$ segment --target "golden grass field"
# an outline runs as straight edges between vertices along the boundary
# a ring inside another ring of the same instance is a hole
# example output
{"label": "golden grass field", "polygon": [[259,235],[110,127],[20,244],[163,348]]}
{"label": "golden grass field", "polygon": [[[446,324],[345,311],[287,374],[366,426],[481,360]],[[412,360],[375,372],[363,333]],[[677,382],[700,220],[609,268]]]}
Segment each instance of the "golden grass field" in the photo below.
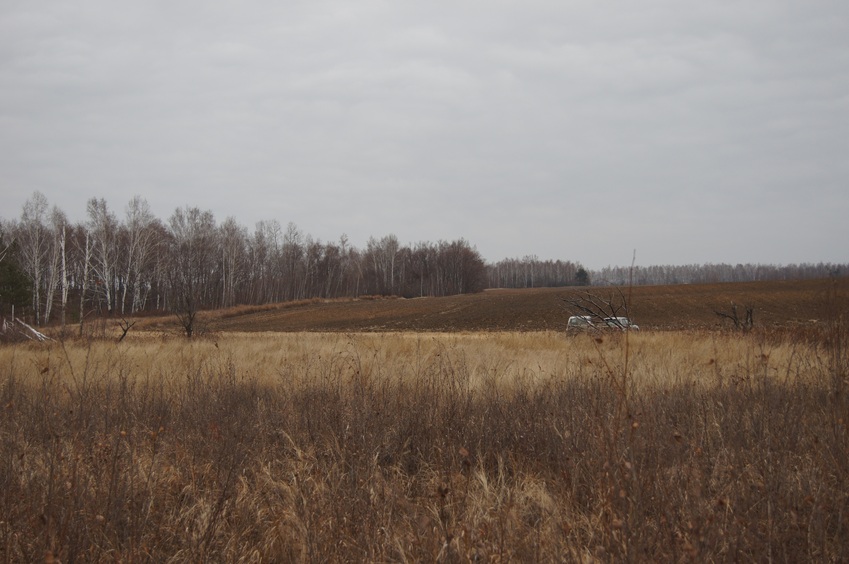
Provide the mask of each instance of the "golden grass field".
{"label": "golden grass field", "polygon": [[134,328],[122,342],[109,338],[0,345],[0,558],[7,562],[344,562],[849,561],[849,338],[843,309],[826,307],[820,323],[795,329],[760,327],[748,332],[698,329],[582,334],[553,331],[357,332],[211,332],[195,340]]}

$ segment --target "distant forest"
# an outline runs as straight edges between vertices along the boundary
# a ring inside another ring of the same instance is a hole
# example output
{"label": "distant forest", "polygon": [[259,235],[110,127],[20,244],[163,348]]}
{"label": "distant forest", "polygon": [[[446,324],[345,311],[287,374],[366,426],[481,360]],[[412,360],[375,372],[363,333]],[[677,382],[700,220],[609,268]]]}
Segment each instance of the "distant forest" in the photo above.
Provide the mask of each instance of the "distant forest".
{"label": "distant forest", "polygon": [[40,326],[52,322],[75,323],[93,315],[127,316],[141,313],[170,311],[178,315],[190,334],[192,318],[199,310],[320,298],[324,299],[373,295],[419,297],[479,292],[489,288],[514,288],[641,284],[667,284],[812,278],[846,274],[848,265],[812,264],[783,266],[765,265],[701,265],[634,267],[611,267],[592,271],[570,260],[540,260],[534,255],[487,264],[473,245],[463,239],[402,245],[394,234],[368,240],[364,249],[352,246],[344,234],[336,242],[323,242],[303,233],[293,222],[284,228],[276,221],[260,221],[251,232],[231,217],[218,224],[211,212],[192,207],[178,208],[165,222],[153,215],[146,200],[135,196],[119,216],[103,199],[92,198],[87,204],[87,220],[70,224],[65,213],[37,192],[25,203],[19,219],[0,219],[0,315],[12,313]]}

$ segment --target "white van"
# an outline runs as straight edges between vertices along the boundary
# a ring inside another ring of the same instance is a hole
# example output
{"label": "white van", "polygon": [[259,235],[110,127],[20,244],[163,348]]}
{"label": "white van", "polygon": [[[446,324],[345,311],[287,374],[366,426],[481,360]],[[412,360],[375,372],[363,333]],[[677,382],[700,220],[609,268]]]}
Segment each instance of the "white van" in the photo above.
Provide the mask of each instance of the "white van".
{"label": "white van", "polygon": [[589,329],[595,327],[591,317],[592,316],[572,316],[568,318],[567,325],[567,329]]}
{"label": "white van", "polygon": [[613,328],[617,328],[623,330],[639,330],[639,326],[633,323],[626,317],[609,317],[604,319],[604,323],[609,327]]}

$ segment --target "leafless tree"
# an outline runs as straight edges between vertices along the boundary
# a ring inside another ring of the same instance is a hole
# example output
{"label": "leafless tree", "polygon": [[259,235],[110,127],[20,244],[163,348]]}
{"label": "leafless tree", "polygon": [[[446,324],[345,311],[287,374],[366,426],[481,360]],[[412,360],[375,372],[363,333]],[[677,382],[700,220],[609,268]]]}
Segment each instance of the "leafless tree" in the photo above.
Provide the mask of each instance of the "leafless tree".
{"label": "leafless tree", "polygon": [[724,311],[714,310],[714,313],[721,318],[731,321],[736,329],[743,331],[748,331],[752,329],[754,324],[753,319],[754,311],[754,307],[749,305],[744,306],[745,312],[745,318],[741,319],[738,313],[738,305],[732,301],[730,307],[730,313],[722,312]]}
{"label": "leafless tree", "polygon": [[15,230],[15,234],[20,251],[20,264],[32,283],[32,305],[35,323],[41,323],[42,315],[42,292],[49,254],[51,241],[49,229],[46,223],[47,217],[48,202],[45,196],[39,192],[35,192],[24,204],[21,219]]}
{"label": "leafless tree", "polygon": [[49,271],[47,278],[44,318],[45,325],[49,320],[53,304],[53,296],[58,286],[60,293],[60,316],[61,326],[64,332],[66,317],[66,310],[68,298],[68,280],[66,243],[67,231],[67,219],[64,213],[58,207],[54,206],[51,213],[50,222],[52,241],[50,246],[48,266]]}
{"label": "leafless tree", "polygon": [[85,316],[85,306],[89,282],[92,250],[92,245],[90,233],[87,229],[83,228],[83,235],[82,240],[75,239],[80,248],[78,250],[82,263],[79,282],[79,335],[82,337],[84,333]]}
{"label": "leafless tree", "polygon": [[477,250],[464,239],[460,239],[450,242],[440,241],[436,248],[436,272],[438,295],[449,295],[481,291],[485,284],[485,268],[484,263]]}
{"label": "leafless tree", "polygon": [[416,244],[413,248],[409,248],[405,254],[405,259],[408,264],[407,269],[410,277],[409,284],[409,295],[422,297],[429,294],[431,290],[430,283],[430,249],[427,243],[421,242]]}
{"label": "leafless tree", "polygon": [[90,232],[91,242],[91,268],[96,278],[95,286],[100,304],[106,308],[107,312],[112,312],[115,305],[115,283],[118,270],[118,222],[114,214],[109,210],[105,199],[91,198],[87,206],[88,222],[87,226]]}
{"label": "leafless tree", "polygon": [[159,231],[157,227],[158,221],[150,210],[149,202],[136,195],[130,201],[127,206],[123,230],[125,239],[123,257],[123,281],[120,302],[120,311],[122,316],[126,313],[127,295],[131,288],[130,312],[135,313],[141,306],[145,286],[150,284],[146,279],[150,276],[151,262],[160,243]]}
{"label": "leafless tree", "polygon": [[367,271],[370,275],[370,291],[376,294],[391,295],[396,293],[396,278],[397,270],[396,266],[400,247],[399,241],[393,233],[383,237],[379,240],[373,237],[369,238],[364,256],[368,260]]}
{"label": "leafless tree", "polygon": [[256,224],[254,233],[249,241],[247,251],[248,277],[251,281],[248,299],[250,303],[261,304],[276,300],[273,294],[275,282],[273,273],[278,262],[277,258],[279,247],[279,236],[281,229],[279,224],[275,221],[261,221]]}
{"label": "leafless tree", "polygon": [[169,274],[173,296],[171,307],[189,338],[195,334],[197,313],[209,304],[210,299],[209,284],[215,274],[216,260],[216,233],[214,217],[211,212],[192,207],[177,208],[169,220],[170,236],[170,259]]}
{"label": "leafless tree", "polygon": [[245,259],[247,250],[247,231],[236,222],[235,218],[231,217],[223,222],[219,228],[219,235],[221,264],[220,268],[221,276],[221,307],[228,307],[236,304],[237,297],[237,283],[242,275],[242,265]]}
{"label": "leafless tree", "polygon": [[296,300],[305,298],[302,289],[304,285],[303,280],[305,274],[302,267],[304,258],[304,237],[302,233],[294,223],[290,222],[283,237],[281,252],[281,271],[280,275],[284,283],[284,300]]}
{"label": "leafless tree", "polygon": [[64,328],[64,313],[67,300],[67,278],[65,248],[65,236],[67,220],[63,212],[58,207],[54,206],[51,212],[47,227],[49,236],[44,273],[44,302],[42,323],[47,324],[50,319],[54,302],[55,291],[60,288],[62,321]]}
{"label": "leafless tree", "polygon": [[342,254],[340,249],[337,245],[330,243],[321,245],[319,262],[316,268],[317,274],[316,285],[316,289],[320,296],[326,298],[335,298],[339,296],[339,291],[342,281]]}
{"label": "leafless tree", "polygon": [[363,261],[362,256],[360,251],[354,247],[349,245],[347,236],[343,234],[340,238],[340,251],[342,264],[343,290],[344,295],[354,297],[359,296],[364,285]]}
{"label": "leafless tree", "polygon": [[0,217],[0,264],[4,261],[8,255],[9,251],[13,244],[15,240],[14,236],[8,237],[3,237],[10,231],[3,220]]}

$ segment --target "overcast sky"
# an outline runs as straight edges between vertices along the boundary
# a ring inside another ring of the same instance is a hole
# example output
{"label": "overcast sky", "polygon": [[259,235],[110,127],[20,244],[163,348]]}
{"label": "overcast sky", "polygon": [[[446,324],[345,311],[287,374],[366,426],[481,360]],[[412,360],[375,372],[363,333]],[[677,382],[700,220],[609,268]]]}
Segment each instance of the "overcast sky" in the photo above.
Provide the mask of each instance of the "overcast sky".
{"label": "overcast sky", "polygon": [[143,196],[163,221],[178,207],[189,205],[211,210],[219,222],[230,216],[252,231],[258,220],[294,222],[304,233],[327,242],[347,233],[351,243],[363,248],[369,236],[396,235],[402,244],[465,238],[489,261],[531,255],[580,261],[589,268],[630,264],[635,249],[637,264],[849,262],[849,3],[844,0],[441,1],[381,0],[232,2],[210,1],[53,1],[1,0],[0,11],[0,217],[13,220],[35,190],[76,220],[84,219],[87,199],[102,196],[120,217],[133,194]]}

